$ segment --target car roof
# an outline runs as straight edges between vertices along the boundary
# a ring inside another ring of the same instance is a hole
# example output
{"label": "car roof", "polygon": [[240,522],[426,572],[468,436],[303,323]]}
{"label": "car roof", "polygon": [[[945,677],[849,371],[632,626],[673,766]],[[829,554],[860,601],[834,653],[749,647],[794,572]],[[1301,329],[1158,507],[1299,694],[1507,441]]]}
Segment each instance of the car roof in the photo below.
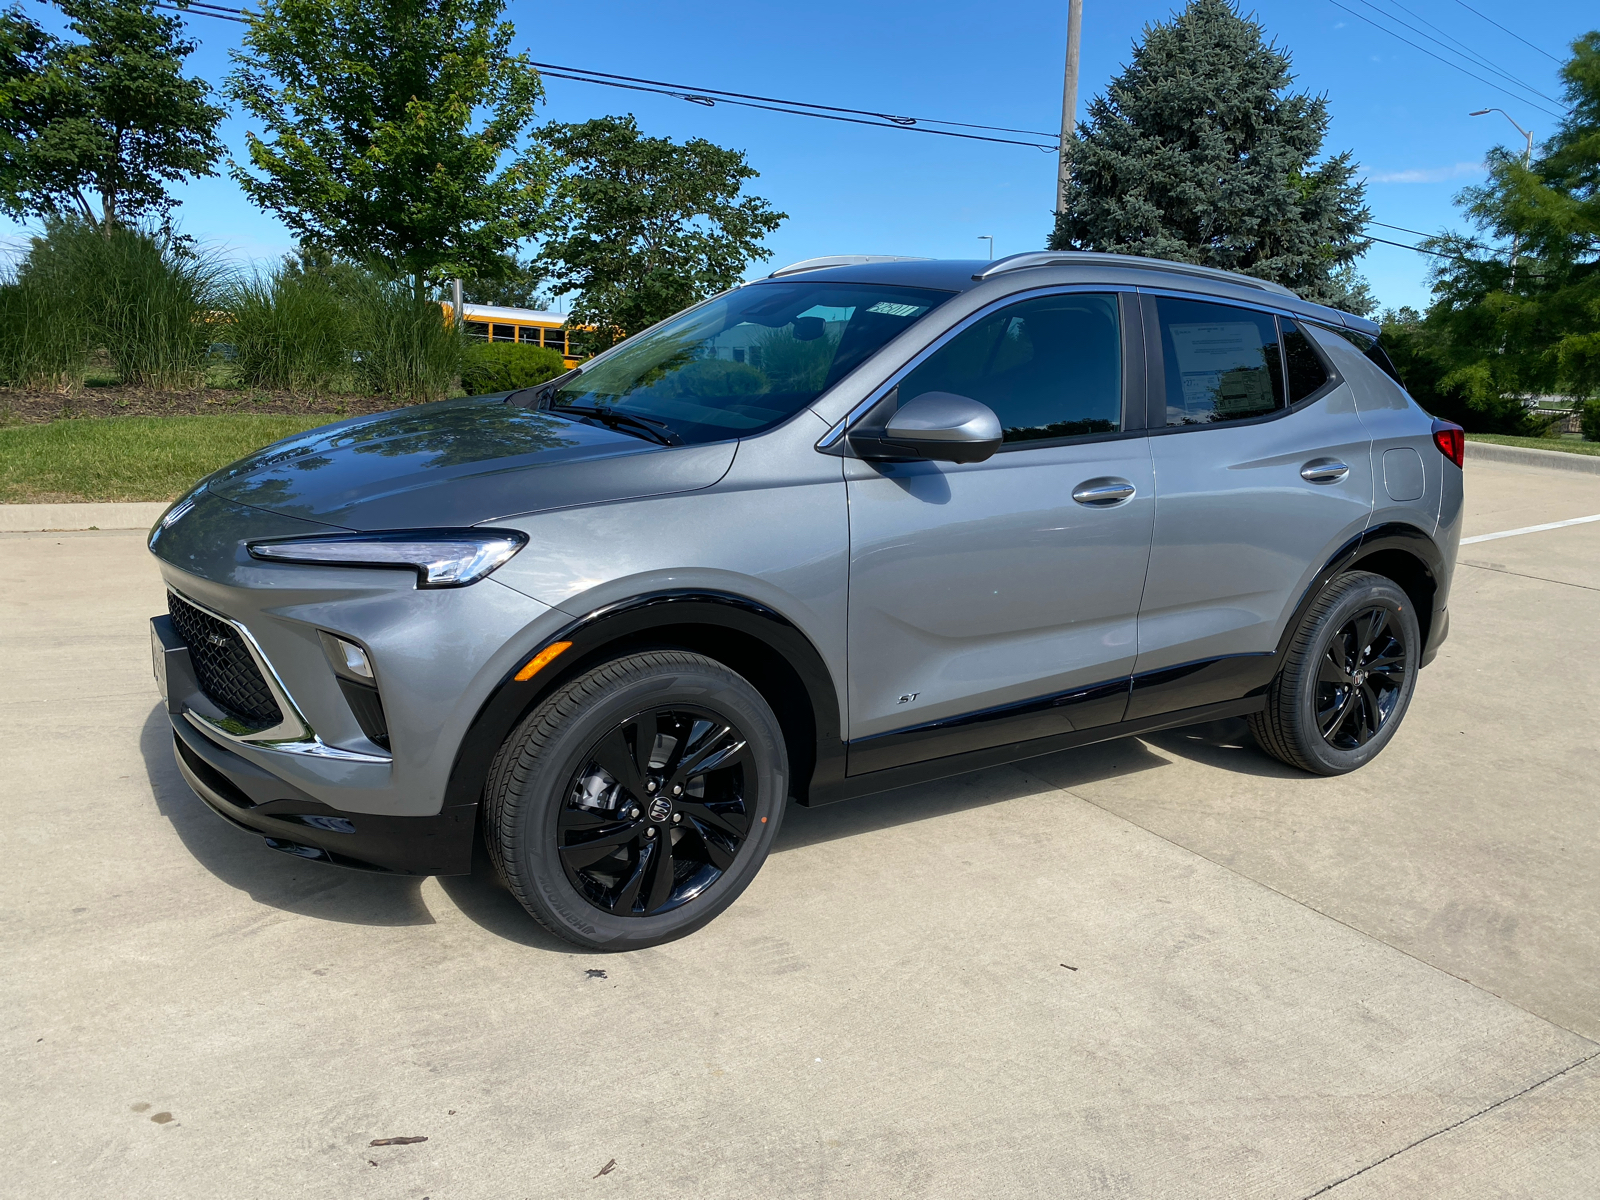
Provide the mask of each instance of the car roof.
{"label": "car roof", "polygon": [[860,255],[809,259],[779,269],[760,282],[806,280],[918,287],[964,292],[996,280],[1008,285],[1006,291],[1062,283],[1111,283],[1194,292],[1286,310],[1320,322],[1376,335],[1380,327],[1366,318],[1303,300],[1282,285],[1245,275],[1196,265],[1125,255],[1077,251],[1021,253],[991,262],[979,259],[921,259]]}

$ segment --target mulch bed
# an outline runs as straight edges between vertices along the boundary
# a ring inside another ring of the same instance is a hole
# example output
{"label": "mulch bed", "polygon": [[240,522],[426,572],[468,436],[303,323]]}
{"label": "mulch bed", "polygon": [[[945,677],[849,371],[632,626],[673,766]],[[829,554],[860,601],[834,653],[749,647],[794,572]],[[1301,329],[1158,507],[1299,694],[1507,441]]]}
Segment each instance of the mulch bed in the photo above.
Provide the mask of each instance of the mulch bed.
{"label": "mulch bed", "polygon": [[223,415],[232,414],[324,415],[333,420],[403,407],[410,402],[385,395],[328,395],[306,396],[256,389],[231,389],[209,388],[187,393],[170,393],[119,387],[86,387],[66,394],[20,391],[0,388],[0,423],[46,423],[58,420],[90,417]]}

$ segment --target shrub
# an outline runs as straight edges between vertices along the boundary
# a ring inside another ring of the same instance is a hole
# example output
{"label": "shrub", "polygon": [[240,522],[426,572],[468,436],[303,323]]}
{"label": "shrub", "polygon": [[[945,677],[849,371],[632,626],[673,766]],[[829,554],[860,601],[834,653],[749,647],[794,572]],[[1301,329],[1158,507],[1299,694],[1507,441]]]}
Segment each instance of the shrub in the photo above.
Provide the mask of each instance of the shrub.
{"label": "shrub", "polygon": [[0,281],[0,383],[16,387],[52,391],[68,391],[82,384],[88,347],[83,329],[67,297],[34,281]]}
{"label": "shrub", "polygon": [[1588,441],[1600,442],[1600,397],[1590,399],[1582,404],[1580,411],[1580,426],[1583,438]]}
{"label": "shrub", "polygon": [[476,343],[467,349],[461,372],[462,387],[468,394],[481,395],[535,386],[561,374],[567,369],[562,356],[557,349],[515,343]]}
{"label": "shrub", "polygon": [[227,295],[228,330],[217,337],[232,346],[234,363],[242,381],[248,385],[299,392],[327,391],[351,383],[352,367],[351,347],[355,323],[350,298],[326,275],[301,271],[286,262],[267,275],[250,276],[235,283]]}
{"label": "shrub", "polygon": [[[63,320],[80,330],[84,351],[104,347],[124,382],[164,390],[198,386],[203,379],[223,270],[215,259],[195,252],[187,242],[165,233],[118,227],[107,232],[79,220],[51,222],[43,236],[35,237],[17,273],[16,284],[37,290],[53,320]],[[43,349],[33,357],[50,358],[53,352]]]}
{"label": "shrub", "polygon": [[368,272],[354,276],[351,284],[354,327],[355,371],[358,382],[370,390],[419,402],[446,396],[460,373],[466,344],[462,331],[445,319],[444,308],[436,301],[415,295],[408,284]]}

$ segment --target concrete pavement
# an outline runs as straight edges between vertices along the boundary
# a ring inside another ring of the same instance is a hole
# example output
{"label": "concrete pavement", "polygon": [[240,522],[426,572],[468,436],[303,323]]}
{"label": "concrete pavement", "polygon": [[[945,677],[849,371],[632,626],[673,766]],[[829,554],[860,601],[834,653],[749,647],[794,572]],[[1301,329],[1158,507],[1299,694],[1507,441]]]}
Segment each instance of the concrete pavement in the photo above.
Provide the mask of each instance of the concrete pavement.
{"label": "concrete pavement", "polygon": [[[1298,776],[1258,753],[1236,721],[1128,740],[821,810],[790,809],[774,857],[731,911],[689,940],[626,956],[585,955],[548,938],[486,876],[416,882],[343,872],[281,856],[208,813],[180,781],[149,675],[146,618],[164,603],[140,533],[0,534],[11,567],[0,581],[0,796],[7,832],[3,997],[9,1196],[496,1197],[598,1196],[791,1197],[1583,1197],[1600,1177],[1600,764],[1593,735],[1600,702],[1600,523],[1467,546],[1454,590],[1452,634],[1393,745],[1366,770],[1334,781]],[[1600,512],[1600,478],[1474,462],[1469,473],[1469,535]],[[391,1136],[427,1136],[415,1145],[370,1147]]]}

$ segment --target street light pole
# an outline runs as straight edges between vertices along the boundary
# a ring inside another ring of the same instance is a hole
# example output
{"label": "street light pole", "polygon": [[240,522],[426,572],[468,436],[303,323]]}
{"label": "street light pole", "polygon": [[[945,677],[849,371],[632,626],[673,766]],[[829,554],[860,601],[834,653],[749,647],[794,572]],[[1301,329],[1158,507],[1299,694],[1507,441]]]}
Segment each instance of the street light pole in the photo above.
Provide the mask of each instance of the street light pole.
{"label": "street light pole", "polygon": [[[1468,115],[1475,117],[1486,115],[1497,111],[1509,121],[1525,139],[1525,150],[1523,164],[1525,170],[1530,168],[1533,145],[1533,132],[1524,129],[1503,109],[1494,107],[1472,112]],[[1510,267],[1511,285],[1515,287],[1515,276],[1521,239],[1514,233]]]}
{"label": "street light pole", "polygon": [[990,235],[978,235],[978,240],[986,240],[988,243],[989,257],[989,261],[993,262],[994,254],[994,238]]}
{"label": "street light pole", "polygon": [[1079,52],[1081,33],[1082,0],[1068,0],[1068,30],[1064,77],[1060,144],[1058,152],[1058,189],[1056,209],[1058,216],[1064,212],[1066,204],[1066,191],[1069,177],[1068,144],[1074,132],[1079,68]]}

